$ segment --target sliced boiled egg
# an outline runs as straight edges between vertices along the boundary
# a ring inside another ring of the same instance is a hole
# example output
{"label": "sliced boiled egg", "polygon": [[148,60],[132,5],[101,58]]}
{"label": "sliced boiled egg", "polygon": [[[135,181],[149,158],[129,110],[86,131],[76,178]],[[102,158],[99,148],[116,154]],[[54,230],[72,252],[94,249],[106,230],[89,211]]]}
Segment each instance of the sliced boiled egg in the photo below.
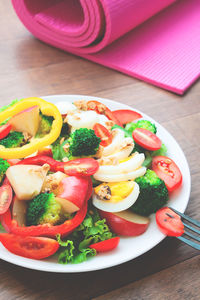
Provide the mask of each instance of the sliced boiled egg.
{"label": "sliced boiled egg", "polygon": [[142,166],[143,160],[144,162],[145,157],[143,153],[134,153],[133,155],[125,159],[118,162],[117,164],[113,165],[100,165],[98,171],[93,175],[96,180],[104,182],[118,182],[122,181],[133,180],[136,178],[144,175],[146,171],[146,168]]}
{"label": "sliced boiled egg", "polygon": [[144,154],[142,153],[136,153],[121,161],[116,165],[103,165],[99,167],[99,169],[95,175],[114,174],[122,174],[130,172],[139,168],[142,164],[145,158]]}
{"label": "sliced boiled egg", "polygon": [[146,173],[146,169],[145,167],[141,167],[131,172],[122,174],[100,174],[96,175],[96,174],[93,175],[96,180],[104,182],[104,181],[109,182],[118,182],[122,181],[133,180],[137,178],[138,177],[142,176]]}
{"label": "sliced boiled egg", "polygon": [[127,209],[133,205],[137,199],[139,195],[139,187],[137,183],[133,181],[125,181],[123,182],[103,183],[95,188],[94,191],[92,199],[93,205],[97,208],[104,211],[111,212],[119,212]]}
{"label": "sliced boiled egg", "polygon": [[128,158],[132,151],[134,147],[134,143],[132,141],[132,143],[128,143],[129,142],[130,142],[130,138],[124,138],[123,142],[126,143],[127,141],[127,144],[125,147],[121,147],[122,149],[117,152],[114,153],[108,156],[105,157],[109,159],[112,161],[113,159],[118,160],[122,160]]}
{"label": "sliced boiled egg", "polygon": [[98,114],[94,111],[75,111],[73,112],[68,114],[67,116],[67,120],[68,124],[72,126],[72,130],[75,130],[81,128],[85,128],[92,129],[95,124],[98,123]]}

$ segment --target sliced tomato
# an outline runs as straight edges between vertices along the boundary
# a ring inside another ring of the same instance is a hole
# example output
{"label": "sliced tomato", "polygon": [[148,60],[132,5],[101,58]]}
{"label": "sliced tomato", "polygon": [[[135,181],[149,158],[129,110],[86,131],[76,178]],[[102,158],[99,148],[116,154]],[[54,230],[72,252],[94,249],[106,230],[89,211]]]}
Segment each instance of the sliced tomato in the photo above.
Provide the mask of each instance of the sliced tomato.
{"label": "sliced tomato", "polygon": [[44,147],[46,148],[39,149],[37,155],[46,156],[53,157],[52,149],[50,148]]}
{"label": "sliced tomato", "polygon": [[153,170],[158,176],[160,178],[164,181],[167,188],[169,192],[171,192],[178,188],[181,185],[182,181],[182,175],[180,170],[173,160],[172,159],[165,156],[155,156],[152,161],[152,168]]}
{"label": "sliced tomato", "polygon": [[0,126],[0,140],[6,137],[10,132],[12,128],[11,124],[7,123],[7,124]]}
{"label": "sliced tomato", "polygon": [[88,110],[93,110],[100,114],[104,114],[108,119],[113,121],[116,124],[120,126],[122,126],[121,122],[117,119],[110,109],[105,105],[98,101],[92,100],[93,101],[89,101],[87,102],[88,108]]}
{"label": "sliced tomato", "polygon": [[135,142],[139,145],[145,149],[152,151],[153,151],[157,150],[161,148],[162,142],[155,134],[148,130],[141,128],[137,128],[133,131],[132,135]]}
{"label": "sliced tomato", "polygon": [[34,259],[43,259],[48,257],[52,255],[57,251],[59,247],[59,243],[56,240],[44,237],[29,237],[31,236],[24,237],[12,234],[4,233],[0,233],[0,241],[4,246],[6,249],[15,254],[20,256],[29,258]]}
{"label": "sliced tomato", "polygon": [[96,123],[93,128],[93,129],[95,132],[96,136],[100,137],[101,141],[100,145],[104,146],[105,147],[109,145],[110,143],[111,145],[112,140],[112,136],[108,129],[102,125],[98,123]]}
{"label": "sliced tomato", "polygon": [[159,228],[163,233],[169,236],[181,236],[184,232],[184,226],[179,215],[177,215],[174,211],[167,207],[163,207],[165,208],[162,208],[156,212],[156,221]]}
{"label": "sliced tomato", "polygon": [[90,176],[96,173],[99,168],[99,164],[95,159],[91,158],[79,158],[81,159],[77,159],[69,161],[64,163],[64,171],[67,175],[72,176]]}
{"label": "sliced tomato", "polygon": [[[13,194],[11,186],[9,184],[3,184],[0,188],[0,215],[4,214],[8,209],[12,201]],[[5,181],[3,182],[5,183]]]}
{"label": "sliced tomato", "polygon": [[105,252],[110,251],[114,249],[118,246],[120,239],[119,237],[116,237],[106,240],[90,245],[90,248],[94,249],[98,252]]}
{"label": "sliced tomato", "polygon": [[142,115],[139,113],[135,111],[129,110],[116,110],[112,112],[115,117],[121,122],[121,124],[125,125],[126,124],[134,121],[135,120],[142,118]]}

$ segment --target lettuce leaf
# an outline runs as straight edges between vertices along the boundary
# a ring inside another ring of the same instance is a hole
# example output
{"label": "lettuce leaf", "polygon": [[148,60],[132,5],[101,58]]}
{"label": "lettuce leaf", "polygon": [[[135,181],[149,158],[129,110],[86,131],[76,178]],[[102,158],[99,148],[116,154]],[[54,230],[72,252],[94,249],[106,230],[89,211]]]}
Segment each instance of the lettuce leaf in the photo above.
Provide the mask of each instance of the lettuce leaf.
{"label": "lettuce leaf", "polygon": [[[1,107],[0,108],[0,112],[3,112],[4,111],[18,102],[22,100],[16,100],[18,99],[14,100],[9,104]],[[1,126],[6,124],[9,120],[11,118],[8,118],[8,119],[4,121],[0,124]]]}
{"label": "lettuce leaf", "polygon": [[86,260],[90,257],[97,255],[95,249],[90,249],[89,246],[94,243],[97,243],[104,240],[112,238],[114,236],[113,234],[105,223],[105,219],[101,219],[98,212],[95,208],[89,208],[88,212],[84,220],[80,226],[76,228],[74,232],[68,236],[68,239],[64,241],[57,235],[57,239],[61,247],[60,253],[58,258],[58,262],[62,264],[73,263],[80,263]]}

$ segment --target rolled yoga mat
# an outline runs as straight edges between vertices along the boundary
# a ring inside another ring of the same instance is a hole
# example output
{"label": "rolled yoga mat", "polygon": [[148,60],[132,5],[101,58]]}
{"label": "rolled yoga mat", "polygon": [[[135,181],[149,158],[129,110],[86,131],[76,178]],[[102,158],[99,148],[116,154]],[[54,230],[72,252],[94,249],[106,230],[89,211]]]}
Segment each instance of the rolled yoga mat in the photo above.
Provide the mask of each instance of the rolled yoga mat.
{"label": "rolled yoga mat", "polygon": [[12,0],[14,8],[19,18],[31,33],[41,40],[51,45],[127,74],[176,93],[183,94],[200,75],[200,0],[78,0]]}

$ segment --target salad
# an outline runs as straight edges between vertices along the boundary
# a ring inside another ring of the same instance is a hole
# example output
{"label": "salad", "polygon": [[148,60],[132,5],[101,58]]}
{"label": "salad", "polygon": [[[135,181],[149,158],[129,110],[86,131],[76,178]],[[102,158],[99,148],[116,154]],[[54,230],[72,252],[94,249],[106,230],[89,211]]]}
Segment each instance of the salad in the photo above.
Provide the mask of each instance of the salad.
{"label": "salad", "polygon": [[[59,264],[80,263],[101,252],[114,250],[118,246],[121,236],[133,237],[143,234],[148,228],[150,221],[149,216],[165,206],[170,197],[170,193],[181,186],[182,180],[181,172],[173,160],[167,156],[167,148],[157,135],[157,129],[155,124],[143,118],[141,114],[131,110],[120,110],[112,111],[103,104],[97,101],[91,101],[59,102],[55,105],[39,98],[27,98],[19,101],[15,100],[11,104],[0,108],[0,220],[5,232],[0,233],[0,242],[12,253],[25,257],[35,259],[43,259],[56,254]],[[160,225],[164,223],[165,215],[161,214]]]}

